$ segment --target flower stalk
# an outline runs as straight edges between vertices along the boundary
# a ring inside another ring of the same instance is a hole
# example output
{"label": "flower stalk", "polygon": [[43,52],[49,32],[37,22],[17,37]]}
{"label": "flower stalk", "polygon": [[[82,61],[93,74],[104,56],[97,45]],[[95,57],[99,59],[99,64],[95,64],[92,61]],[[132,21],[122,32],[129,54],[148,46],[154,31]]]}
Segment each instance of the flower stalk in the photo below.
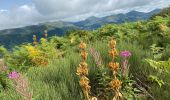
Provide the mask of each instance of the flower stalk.
{"label": "flower stalk", "polygon": [[80,78],[80,79],[79,83],[83,91],[83,95],[84,93],[85,100],[90,100],[90,95],[89,97],[91,85],[90,87],[89,83],[90,81],[89,80],[87,76],[88,76],[88,64],[86,62],[88,54],[85,50],[86,48],[86,44],[82,42],[81,42],[79,46],[80,52],[80,54],[82,58],[81,64],[80,62],[78,69],[77,67],[77,72],[76,73]]}
{"label": "flower stalk", "polygon": [[90,48],[89,50],[94,59],[95,62],[98,67],[101,68],[103,67],[103,64],[102,59],[100,53],[93,48]]}
{"label": "flower stalk", "polygon": [[109,55],[112,57],[112,61],[110,62],[109,62],[108,66],[111,71],[113,75],[113,78],[111,82],[110,81],[110,85],[115,94],[113,98],[113,100],[120,100],[122,96],[122,94],[120,92],[121,84],[122,82],[117,78],[117,74],[119,69],[119,63],[117,62],[115,62],[115,57],[118,56],[118,53],[116,49],[116,41],[117,40],[113,39],[109,42],[109,47],[112,49],[109,51]]}
{"label": "flower stalk", "polygon": [[47,32],[49,31],[45,30],[44,31],[44,37],[46,41],[47,39],[48,33]]}
{"label": "flower stalk", "polygon": [[122,51],[121,54],[122,57],[126,59],[122,62],[122,74],[124,77],[128,77],[129,71],[129,65],[128,60],[131,55],[132,55],[131,52],[127,51]]}
{"label": "flower stalk", "polygon": [[37,38],[35,34],[33,36],[33,45],[36,46],[37,42]]}
{"label": "flower stalk", "polygon": [[12,72],[7,76],[14,82],[16,91],[20,94],[26,99],[24,100],[31,100],[32,98],[32,94],[29,90],[29,86],[28,81],[23,75],[14,71]]}

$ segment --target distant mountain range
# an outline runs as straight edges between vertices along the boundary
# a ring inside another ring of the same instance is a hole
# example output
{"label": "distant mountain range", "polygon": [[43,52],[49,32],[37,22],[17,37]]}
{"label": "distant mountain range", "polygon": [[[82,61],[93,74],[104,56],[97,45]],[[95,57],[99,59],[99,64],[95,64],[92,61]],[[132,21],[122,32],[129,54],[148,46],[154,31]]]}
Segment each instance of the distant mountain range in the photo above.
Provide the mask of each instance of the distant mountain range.
{"label": "distant mountain range", "polygon": [[142,20],[146,20],[148,19],[155,14],[159,13],[160,11],[160,9],[156,9],[152,11],[147,13],[143,12],[133,11],[131,11],[125,14],[121,14],[123,13],[108,16],[99,18],[94,16],[90,17],[85,20],[77,22],[63,22],[65,21],[49,22],[43,23],[36,25],[26,26],[26,27],[10,29],[0,30],[0,44],[3,45],[4,45],[9,48],[13,46],[13,45],[20,44],[26,42],[31,42],[33,33],[37,34],[37,38],[39,38],[43,36],[43,31],[46,29],[48,29],[48,34],[49,36],[53,36],[55,35],[60,36],[64,35],[65,32],[71,30],[79,29],[92,30],[100,27],[103,25],[113,23],[118,24],[126,22],[132,22]]}
{"label": "distant mountain range", "polygon": [[156,9],[152,11],[147,13],[143,12],[133,11],[131,11],[125,14],[119,13],[121,14],[112,15],[100,18],[95,17],[93,16],[83,21],[77,22],[72,24],[74,24],[74,25],[79,27],[83,29],[87,29],[89,30],[98,28],[105,24],[113,23],[118,24],[126,22],[132,22],[142,20],[146,20],[150,18],[151,16],[160,12],[160,9]]}

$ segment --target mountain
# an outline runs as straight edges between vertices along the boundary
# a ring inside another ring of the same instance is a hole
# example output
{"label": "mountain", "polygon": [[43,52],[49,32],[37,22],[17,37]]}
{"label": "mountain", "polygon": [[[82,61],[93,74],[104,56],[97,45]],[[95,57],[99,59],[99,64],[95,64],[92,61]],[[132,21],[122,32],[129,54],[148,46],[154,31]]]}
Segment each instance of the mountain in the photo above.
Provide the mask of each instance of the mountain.
{"label": "mountain", "polygon": [[38,41],[41,37],[43,37],[44,30],[47,29],[48,29],[48,36],[51,37],[49,36],[53,36],[55,35],[60,36],[64,35],[65,32],[70,30],[77,29],[79,28],[71,24],[66,22],[59,21],[57,22],[52,22],[42,23],[38,25],[33,25],[25,27],[19,28],[10,29],[2,30],[0,32],[0,43],[1,45],[5,45],[8,49],[9,48],[17,44],[20,44],[26,42],[31,42],[32,40],[33,33],[34,34],[36,34],[37,38]]}
{"label": "mountain", "polygon": [[126,22],[132,22],[140,20],[146,20],[148,19],[155,14],[159,13],[160,11],[160,9],[156,9],[152,11],[147,13],[135,11],[131,11],[125,14],[120,13],[122,14],[120,14],[112,15],[100,18],[96,17],[94,17],[94,16],[82,21],[73,23],[76,26],[80,27],[81,29],[85,29],[90,30],[98,28],[102,26],[103,25],[110,23],[114,23],[118,24]]}
{"label": "mountain", "polygon": [[159,12],[160,10],[161,9],[157,9],[155,10],[147,13],[135,11],[131,11],[125,14],[120,14],[112,15],[104,17],[99,18],[94,16],[90,17],[85,20],[77,22],[62,22],[64,21],[51,22],[41,23],[37,25],[33,25],[20,28],[9,29],[3,30],[0,31],[0,43],[1,45],[5,45],[7,48],[11,48],[12,46],[26,42],[31,42],[33,33],[35,33],[36,34],[38,39],[42,37],[45,29],[48,29],[48,36],[55,36],[53,35],[62,36],[65,32],[70,30],[81,29],[90,30],[98,28],[105,24],[114,23],[118,24],[126,22],[132,22],[140,20],[144,20],[148,19],[153,15]]}

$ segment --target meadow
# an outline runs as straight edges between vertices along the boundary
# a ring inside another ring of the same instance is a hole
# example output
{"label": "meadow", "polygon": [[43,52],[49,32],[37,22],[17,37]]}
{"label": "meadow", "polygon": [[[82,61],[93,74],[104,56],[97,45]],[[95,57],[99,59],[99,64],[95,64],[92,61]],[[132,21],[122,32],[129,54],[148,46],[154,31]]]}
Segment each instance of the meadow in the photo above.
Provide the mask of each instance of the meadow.
{"label": "meadow", "polygon": [[3,61],[0,70],[0,99],[3,100],[169,100],[170,96],[170,56],[170,16],[162,17],[158,16],[146,21],[141,21],[116,25],[117,24],[108,24],[96,30],[91,31],[81,30],[76,30],[68,32],[65,36],[61,37],[54,36],[47,38],[47,32],[41,40],[37,40],[35,34],[33,37],[33,43],[26,43],[16,46],[10,51],[2,46],[0,47],[0,51]]}

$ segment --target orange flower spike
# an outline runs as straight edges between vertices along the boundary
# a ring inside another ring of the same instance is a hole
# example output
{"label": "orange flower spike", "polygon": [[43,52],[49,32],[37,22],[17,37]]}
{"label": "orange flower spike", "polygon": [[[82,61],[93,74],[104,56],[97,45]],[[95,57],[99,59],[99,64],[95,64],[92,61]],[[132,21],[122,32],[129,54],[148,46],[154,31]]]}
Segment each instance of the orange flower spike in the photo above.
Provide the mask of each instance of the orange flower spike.
{"label": "orange flower spike", "polygon": [[90,91],[91,86],[90,88],[89,83],[89,79],[87,77],[83,76],[83,78],[82,76],[79,82],[80,86],[83,88],[84,88],[85,91]]}
{"label": "orange flower spike", "polygon": [[84,61],[85,59],[86,61],[88,53],[84,52],[86,51],[81,51],[81,55]]}
{"label": "orange flower spike", "polygon": [[85,43],[81,42],[79,46],[80,49],[85,49],[87,47]]}
{"label": "orange flower spike", "polygon": [[108,66],[109,66],[109,67],[112,71],[116,71],[117,72],[119,68],[119,63],[115,62],[117,63],[110,62]]}
{"label": "orange flower spike", "polygon": [[88,74],[88,68],[86,67],[84,67],[79,64],[79,68],[78,66],[76,74],[80,76],[84,76],[83,75],[87,76]]}
{"label": "orange flower spike", "polygon": [[118,53],[116,49],[111,49],[113,50],[109,51],[109,55],[113,58],[118,55]]}
{"label": "orange flower spike", "polygon": [[122,82],[120,80],[116,79],[115,79],[110,82],[110,86],[111,86],[113,90],[118,90],[121,86]]}
{"label": "orange flower spike", "polygon": [[83,68],[88,67],[88,64],[85,62],[81,62],[80,64]]}
{"label": "orange flower spike", "polygon": [[115,49],[116,44],[116,40],[112,39],[109,43],[109,47],[113,49],[114,47]]}

